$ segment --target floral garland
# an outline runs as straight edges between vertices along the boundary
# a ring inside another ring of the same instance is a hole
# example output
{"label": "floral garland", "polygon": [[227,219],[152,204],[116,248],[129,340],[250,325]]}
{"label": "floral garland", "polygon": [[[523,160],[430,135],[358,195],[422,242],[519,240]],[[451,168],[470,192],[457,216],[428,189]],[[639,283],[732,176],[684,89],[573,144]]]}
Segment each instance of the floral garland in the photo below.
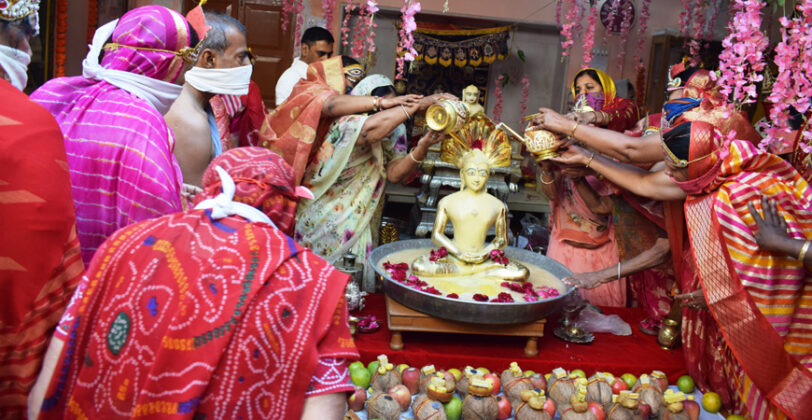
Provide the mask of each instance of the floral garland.
{"label": "floral garland", "polygon": [[[612,26],[614,23],[616,18],[619,11],[620,5],[620,0],[612,0],[608,21]],[[604,46],[608,44],[608,36],[611,31],[607,28],[604,32],[603,39],[602,41]]]}
{"label": "floral garland", "polygon": [[[650,17],[650,8],[651,0],[642,0],[642,3],[640,13],[638,31],[638,40],[635,61],[637,62],[636,67],[639,75],[644,66],[641,57],[646,40],[647,25]],[[640,91],[638,91],[638,100],[640,97]]]}
{"label": "floral garland", "polygon": [[497,81],[494,89],[494,93],[496,100],[492,111],[493,113],[493,118],[496,123],[501,122],[502,106],[503,95],[502,89],[505,78],[504,74],[500,74],[497,78]]}
{"label": "floral garland", "polygon": [[593,52],[595,32],[596,23],[598,19],[598,13],[597,2],[594,2],[589,13],[586,32],[584,36],[583,55],[583,61],[582,68],[588,68],[593,58]]}
{"label": "floral garland", "polygon": [[704,38],[707,43],[712,39],[716,21],[719,13],[720,7],[722,0],[712,0],[712,10],[711,17],[708,23],[705,33]]}
{"label": "floral garland", "polygon": [[562,62],[570,53],[570,47],[574,44],[573,31],[577,23],[577,18],[579,7],[577,4],[573,3],[567,13],[566,17],[567,23],[564,23],[561,27],[561,35],[563,35],[564,39],[561,43],[562,53]]}
{"label": "floral garland", "polygon": [[626,45],[630,31],[632,20],[634,16],[633,6],[632,3],[627,3],[621,23],[621,27],[619,47],[619,51],[617,57],[617,65],[618,73],[622,72],[623,69],[626,51]]}
{"label": "floral garland", "polygon": [[733,102],[729,105],[729,110],[738,109],[743,104],[754,102],[759,97],[755,85],[763,80],[762,72],[766,65],[763,53],[768,46],[768,40],[760,28],[762,19],[760,13],[763,3],[759,0],[732,0],[731,8],[735,13],[729,26],[730,33],[722,42],[723,50],[719,57],[720,61],[718,73],[711,73],[711,77],[716,80],[722,94],[731,97]]}
{"label": "floral garland", "polygon": [[689,50],[689,59],[688,63],[690,67],[695,67],[699,66],[701,59],[700,55],[701,43],[705,36],[705,26],[706,22],[705,11],[707,5],[704,0],[698,0],[694,8],[695,12],[693,19],[693,24],[691,38],[688,44]]}
{"label": "floral garland", "polygon": [[340,31],[341,33],[341,43],[344,47],[348,46],[349,42],[349,36],[350,28],[349,24],[352,13],[356,5],[350,0],[344,7],[344,17]]}
{"label": "floral garland", "polygon": [[325,22],[325,27],[331,27],[334,17],[335,9],[337,4],[337,0],[322,0],[322,7],[323,15]]}
{"label": "floral garland", "polygon": [[370,20],[370,15],[367,2],[361,0],[358,10],[358,17],[356,25],[355,24],[356,30],[353,40],[353,46],[351,52],[351,57],[358,58],[365,56],[365,43],[368,32],[370,28],[369,22]]}
{"label": "floral garland", "polygon": [[402,17],[402,24],[399,30],[399,42],[397,48],[397,79],[402,79],[405,71],[405,61],[413,62],[418,52],[413,48],[414,40],[412,33],[417,29],[417,26],[414,17],[417,13],[421,11],[421,5],[419,1],[411,0],[405,0],[401,9]]}
{"label": "floral garland", "polygon": [[56,35],[54,59],[55,64],[54,73],[54,77],[65,77],[66,45],[67,18],[68,0],[57,0],[56,9]]}
{"label": "floral garland", "polygon": [[563,0],[556,0],[555,20],[556,22],[557,27],[562,27],[562,23],[561,19],[563,8]]}
{"label": "floral garland", "polygon": [[[802,115],[806,115],[810,108],[810,96],[812,96],[812,57],[808,52],[812,47],[812,0],[802,0],[796,7],[800,14],[796,17],[791,19],[784,17],[780,18],[782,38],[781,42],[775,47],[775,57],[774,61],[778,67],[778,73],[770,95],[767,99],[774,104],[770,111],[770,119],[773,126],[766,129],[767,135],[760,146],[765,149],[774,142],[780,141],[778,136],[780,132],[790,133],[788,111],[790,104]],[[799,142],[800,146],[805,153],[812,153],[812,147],[806,142]],[[811,132],[805,131],[801,134],[806,138],[812,136]]]}
{"label": "floral garland", "polygon": [[519,121],[519,126],[521,126],[525,123],[524,118],[526,114],[530,88],[530,79],[526,74],[521,80],[522,86],[523,84],[522,91],[521,110],[521,117]]}
{"label": "floral garland", "polygon": [[295,4],[296,0],[282,0],[282,11],[283,11],[282,15],[281,26],[283,31],[287,30],[288,26],[290,22],[291,16],[295,11]]}
{"label": "floral garland", "polygon": [[689,18],[692,7],[694,0],[681,0],[682,6],[682,10],[679,16],[680,34],[683,37],[687,38],[689,35],[688,33],[690,20]]}

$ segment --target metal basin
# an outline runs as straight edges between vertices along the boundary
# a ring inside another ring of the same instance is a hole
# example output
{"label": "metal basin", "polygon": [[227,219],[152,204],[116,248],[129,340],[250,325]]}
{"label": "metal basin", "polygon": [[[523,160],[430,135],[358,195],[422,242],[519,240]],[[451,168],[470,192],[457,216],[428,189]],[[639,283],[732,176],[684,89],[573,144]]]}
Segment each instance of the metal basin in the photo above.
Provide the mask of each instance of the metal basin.
{"label": "metal basin", "polygon": [[[369,262],[382,279],[385,293],[398,302],[414,310],[440,318],[462,322],[482,324],[512,324],[533,322],[546,317],[560,309],[568,295],[575,289],[571,286],[566,286],[566,291],[557,297],[531,302],[496,303],[461,300],[423,292],[400,283],[389,276],[380,263],[387,260],[391,254],[408,249],[437,248],[430,239],[416,239],[399,241],[380,246],[371,252]],[[548,271],[559,279],[572,275],[572,272],[560,263],[545,256],[514,247],[507,247],[504,252],[509,259],[530,265],[535,265]]]}

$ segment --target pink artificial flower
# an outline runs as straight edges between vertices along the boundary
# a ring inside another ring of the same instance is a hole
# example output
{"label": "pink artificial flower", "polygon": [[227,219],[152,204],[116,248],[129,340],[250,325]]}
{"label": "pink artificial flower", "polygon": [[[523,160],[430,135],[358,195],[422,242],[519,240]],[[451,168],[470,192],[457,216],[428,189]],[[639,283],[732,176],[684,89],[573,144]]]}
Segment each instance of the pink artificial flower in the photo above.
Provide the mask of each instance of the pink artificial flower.
{"label": "pink artificial flower", "polygon": [[589,68],[593,57],[594,40],[595,34],[595,29],[598,18],[598,2],[594,2],[590,11],[586,32],[584,36],[583,55],[583,62],[582,68]]}
{"label": "pink artificial flower", "polygon": [[521,80],[523,86],[522,90],[521,113],[521,117],[519,121],[520,126],[524,124],[524,118],[526,114],[527,108],[528,98],[529,100],[530,80],[526,74]]}

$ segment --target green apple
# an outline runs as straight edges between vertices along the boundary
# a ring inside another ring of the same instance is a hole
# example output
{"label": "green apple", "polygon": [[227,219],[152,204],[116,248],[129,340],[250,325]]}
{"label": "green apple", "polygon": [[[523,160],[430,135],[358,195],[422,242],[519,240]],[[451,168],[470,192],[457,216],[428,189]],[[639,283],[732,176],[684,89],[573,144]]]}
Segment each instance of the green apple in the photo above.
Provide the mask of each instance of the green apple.
{"label": "green apple", "polygon": [[397,364],[396,370],[399,374],[403,372],[405,369],[409,368],[409,365],[405,364],[399,364],[398,366]]}
{"label": "green apple", "polygon": [[636,385],[637,380],[636,376],[630,373],[623,373],[625,374],[621,375],[621,379],[625,381],[629,387],[631,390],[635,383]]}
{"label": "green apple", "polygon": [[462,406],[462,402],[460,398],[455,394],[449,402],[444,404],[444,409],[448,420],[459,420],[461,416]]}
{"label": "green apple", "polygon": [[350,371],[350,376],[353,383],[354,384],[361,387],[365,389],[370,385],[371,376],[370,372],[366,369],[361,369],[357,368]]}
{"label": "green apple", "polygon": [[584,378],[586,378],[586,375],[584,371],[580,369],[575,369],[571,371],[571,374],[575,374],[577,376]]}
{"label": "green apple", "polygon": [[693,379],[687,375],[683,375],[678,379],[677,384],[679,390],[686,394],[694,393],[695,388],[695,383]]}
{"label": "green apple", "polygon": [[529,377],[536,373],[535,372],[531,370],[525,370],[523,373],[525,377]]}
{"label": "green apple", "polygon": [[376,360],[371,362],[367,365],[367,369],[371,377],[374,373],[378,368],[379,364],[380,363]]}
{"label": "green apple", "polygon": [[356,369],[361,368],[365,369],[365,365],[360,361],[355,361],[348,366],[348,369],[351,371]]}

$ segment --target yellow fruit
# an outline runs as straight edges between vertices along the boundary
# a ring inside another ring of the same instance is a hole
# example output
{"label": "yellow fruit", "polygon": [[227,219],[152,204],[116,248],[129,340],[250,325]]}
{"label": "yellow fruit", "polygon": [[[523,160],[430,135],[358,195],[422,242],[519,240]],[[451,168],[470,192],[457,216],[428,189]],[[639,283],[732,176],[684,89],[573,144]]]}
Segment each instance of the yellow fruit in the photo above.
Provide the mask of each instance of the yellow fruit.
{"label": "yellow fruit", "polygon": [[702,407],[710,413],[718,413],[721,407],[721,401],[720,396],[716,393],[712,392],[708,392],[703,395],[702,400]]}
{"label": "yellow fruit", "polygon": [[452,369],[448,369],[448,372],[452,374],[455,378],[456,382],[460,380],[462,376],[462,372],[458,369],[454,368],[450,368]]}
{"label": "yellow fruit", "polygon": [[483,375],[489,373],[491,372],[487,369],[483,367],[481,367],[479,368],[476,369]]}

